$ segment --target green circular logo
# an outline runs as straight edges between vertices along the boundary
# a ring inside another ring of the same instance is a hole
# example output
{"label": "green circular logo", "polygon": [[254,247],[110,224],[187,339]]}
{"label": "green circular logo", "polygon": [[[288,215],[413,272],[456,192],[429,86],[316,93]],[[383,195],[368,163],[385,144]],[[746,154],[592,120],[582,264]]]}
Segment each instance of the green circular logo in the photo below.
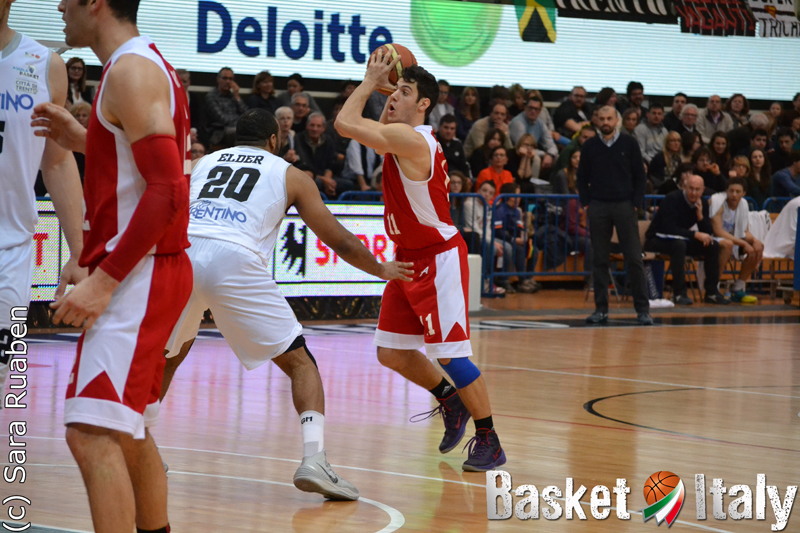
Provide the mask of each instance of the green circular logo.
{"label": "green circular logo", "polygon": [[500,24],[502,6],[472,2],[458,2],[434,0],[411,0],[411,31],[421,49],[431,58],[438,63],[446,66],[459,67],[467,65],[479,59],[492,44]]}

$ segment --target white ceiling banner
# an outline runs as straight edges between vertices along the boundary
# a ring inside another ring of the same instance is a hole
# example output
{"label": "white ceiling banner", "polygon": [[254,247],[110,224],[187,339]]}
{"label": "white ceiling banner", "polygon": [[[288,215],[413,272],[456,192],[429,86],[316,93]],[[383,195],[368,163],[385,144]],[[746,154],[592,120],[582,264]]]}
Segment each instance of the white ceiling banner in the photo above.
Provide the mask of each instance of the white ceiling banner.
{"label": "white ceiling banner", "polygon": [[800,11],[800,1],[792,0],[749,0],[749,4],[759,25],[759,36],[767,38],[800,38],[800,23],[798,19]]}

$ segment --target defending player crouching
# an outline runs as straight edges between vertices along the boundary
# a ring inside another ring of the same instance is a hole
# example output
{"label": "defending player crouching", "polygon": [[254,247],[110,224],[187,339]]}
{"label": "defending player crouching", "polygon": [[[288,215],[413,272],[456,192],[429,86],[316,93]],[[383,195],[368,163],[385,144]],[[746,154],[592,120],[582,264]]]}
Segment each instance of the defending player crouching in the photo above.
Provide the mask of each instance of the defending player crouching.
{"label": "defending player crouching", "polygon": [[[346,102],[334,125],[339,133],[387,155],[382,166],[386,232],[397,245],[397,260],[413,262],[414,280],[409,283],[389,282],[383,295],[378,328],[375,338],[379,362],[433,393],[441,405],[429,414],[442,413],[445,425],[445,434],[439,449],[444,454],[456,447],[465,434],[465,425],[471,415],[475,422],[476,433],[463,469],[469,471],[487,471],[505,463],[506,459],[493,425],[487,390],[479,369],[467,358],[472,355],[467,308],[468,286],[467,248],[449,214],[447,162],[430,126],[423,125],[438,97],[438,86],[435,77],[419,66],[406,67],[396,88],[388,83],[388,74],[398,62],[379,50],[370,57],[365,79]],[[371,93],[379,88],[393,91],[378,122],[362,117],[363,108]],[[457,388],[457,393],[419,349],[424,345],[429,357],[437,359]]]}

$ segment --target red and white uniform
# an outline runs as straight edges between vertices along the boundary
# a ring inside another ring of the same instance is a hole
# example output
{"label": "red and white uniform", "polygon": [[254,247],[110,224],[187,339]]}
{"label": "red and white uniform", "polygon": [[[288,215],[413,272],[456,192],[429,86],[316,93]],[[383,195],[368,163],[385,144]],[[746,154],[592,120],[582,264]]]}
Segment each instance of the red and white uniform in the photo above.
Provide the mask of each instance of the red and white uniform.
{"label": "red and white uniform", "polygon": [[412,282],[390,281],[383,294],[379,322],[374,342],[378,346],[397,349],[419,349],[424,345],[430,358],[454,358],[471,356],[467,307],[469,273],[467,263],[467,247],[450,217],[449,182],[446,159],[430,126],[418,126],[414,130],[425,138],[430,151],[431,173],[426,181],[414,181],[405,176],[393,154],[386,154],[383,167],[383,186],[385,209],[384,221],[388,236],[397,244],[396,260],[413,262],[414,277]]}
{"label": "red and white uniform", "polygon": [[[165,167],[189,169],[189,107],[185,92],[176,73],[147,37],[135,37],[115,51],[105,66],[88,127],[84,191],[86,206],[84,229],[84,249],[79,263],[92,269],[100,268],[122,282],[114,292],[110,304],[91,329],[80,338],[75,366],[69,380],[65,408],[65,424],[80,423],[109,428],[144,439],[146,427],[156,422],[164,363],[163,350],[192,289],[191,265],[184,249],[189,245],[187,235],[189,177],[176,171],[159,179],[172,184],[173,195],[155,206],[152,195],[144,195],[150,183],[137,168],[133,149],[124,132],[107,121],[101,112],[106,74],[123,55],[133,54],[147,58],[159,66],[170,83],[170,110],[176,132],[177,152]],[[142,222],[148,220],[167,221],[158,238]],[[149,250],[143,257],[139,250],[143,242]]]}

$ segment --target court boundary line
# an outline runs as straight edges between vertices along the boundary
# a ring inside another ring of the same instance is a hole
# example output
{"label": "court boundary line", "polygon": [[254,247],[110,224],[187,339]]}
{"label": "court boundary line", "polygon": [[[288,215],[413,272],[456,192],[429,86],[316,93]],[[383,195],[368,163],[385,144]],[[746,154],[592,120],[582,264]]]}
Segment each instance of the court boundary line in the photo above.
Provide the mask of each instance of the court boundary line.
{"label": "court boundary line", "polygon": [[[331,465],[343,469],[351,469],[377,473],[435,481],[445,482],[481,488],[485,490],[486,486],[481,484],[416,475],[339,465]],[[296,460],[251,455],[232,452],[221,452],[210,450],[206,450],[161,446],[160,448],[216,454],[239,456],[249,458],[295,462],[301,462]],[[226,476],[211,474],[170,471],[170,473],[238,480],[250,481],[295,487],[294,485],[281,482],[274,482],[266,480],[257,480],[232,476]],[[676,523],[715,533],[733,533],[733,532],[677,519]],[[405,522],[404,515],[395,509],[402,518],[404,522],[394,529],[388,529],[392,524],[375,533],[391,533],[403,526]],[[26,466],[39,467],[66,467],[77,468],[77,465],[35,464],[30,464]],[[628,514],[641,516],[643,512],[627,509]],[[578,502],[583,506],[591,508],[591,503],[582,501]],[[552,497],[556,500],[566,502],[566,498]],[[616,511],[616,507],[608,506],[609,511]],[[48,437],[37,437],[47,439],[53,439]],[[372,504],[373,500],[364,502]],[[360,500],[368,500],[360,497]],[[381,509],[388,513],[387,509]],[[583,522],[579,518],[577,522]]]}
{"label": "court boundary line", "polygon": [[[612,380],[646,384],[690,389],[726,392],[766,396],[793,399],[800,399],[800,396],[784,395],[752,391],[746,391],[734,388],[709,387],[665,382],[661,382],[628,378],[569,372],[554,370],[520,367],[509,366],[486,363],[481,363],[480,367],[487,367],[543,373],[568,376]],[[793,387],[793,385],[787,385],[787,387]]]}

